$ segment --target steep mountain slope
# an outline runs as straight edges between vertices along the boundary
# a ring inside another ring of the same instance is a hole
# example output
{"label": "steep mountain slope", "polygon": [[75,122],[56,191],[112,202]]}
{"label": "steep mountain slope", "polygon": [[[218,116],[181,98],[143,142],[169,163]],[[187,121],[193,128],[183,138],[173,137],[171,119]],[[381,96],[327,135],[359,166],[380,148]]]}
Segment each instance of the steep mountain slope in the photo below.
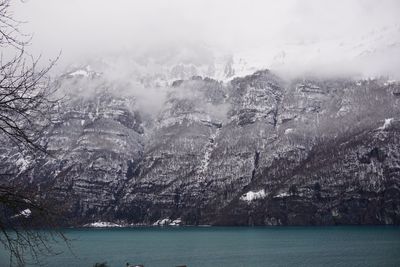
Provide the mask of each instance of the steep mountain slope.
{"label": "steep mountain slope", "polygon": [[212,79],[195,76],[190,79],[174,81],[166,90],[165,102],[155,116],[144,112],[137,96],[119,94],[121,85],[116,86],[103,80],[100,74],[78,75],[71,73],[59,81],[70,89],[69,97],[58,112],[61,120],[42,138],[55,158],[41,160],[19,170],[19,176],[13,181],[26,187],[35,188],[41,197],[58,201],[73,225],[93,222],[98,220],[122,223],[147,224],[178,219],[184,224],[259,225],[400,224],[400,117],[399,84],[375,80],[354,81],[349,79],[303,79],[287,81],[266,70],[224,83]]}

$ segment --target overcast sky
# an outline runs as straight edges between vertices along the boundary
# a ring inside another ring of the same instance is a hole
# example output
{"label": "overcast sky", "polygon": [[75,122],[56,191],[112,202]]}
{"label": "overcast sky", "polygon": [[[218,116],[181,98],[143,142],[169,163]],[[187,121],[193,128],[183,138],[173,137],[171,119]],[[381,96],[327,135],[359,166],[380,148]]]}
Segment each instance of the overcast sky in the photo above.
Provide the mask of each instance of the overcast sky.
{"label": "overcast sky", "polygon": [[[264,49],[276,53],[288,46],[286,54],[292,53],[297,60],[299,56],[311,50],[303,47],[309,45],[313,51],[319,47],[328,47],[322,57],[330,56],[336,59],[341,59],[342,51],[336,46],[356,47],[369,32],[375,33],[389,28],[389,36],[394,31],[398,36],[386,37],[384,46],[397,42],[400,30],[400,0],[333,0],[329,1],[313,0],[283,0],[278,1],[254,0],[92,0],[29,0],[22,2],[14,0],[15,18],[28,22],[23,27],[24,32],[34,34],[30,50],[34,53],[50,58],[62,51],[61,65],[110,52],[133,50],[139,47],[161,47],[167,44],[180,45],[187,43],[199,43],[217,47],[228,52],[259,51]],[[271,60],[270,54],[265,60]]]}

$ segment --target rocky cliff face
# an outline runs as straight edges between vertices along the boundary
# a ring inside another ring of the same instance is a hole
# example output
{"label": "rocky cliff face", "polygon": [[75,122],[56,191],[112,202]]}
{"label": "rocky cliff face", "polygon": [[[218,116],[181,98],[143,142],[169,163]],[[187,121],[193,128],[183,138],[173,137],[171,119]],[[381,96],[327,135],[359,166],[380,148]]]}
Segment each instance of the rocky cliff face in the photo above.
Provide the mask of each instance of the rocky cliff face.
{"label": "rocky cliff face", "polygon": [[[60,82],[73,89],[57,112],[61,119],[43,137],[43,141],[54,157],[31,161],[22,157],[16,151],[12,158],[9,151],[3,151],[4,159],[17,159],[25,164],[18,164],[18,177],[12,181],[35,189],[41,197],[58,201],[70,219],[68,224],[81,224],[101,220],[121,223],[152,224],[162,219],[180,219],[183,224],[248,225],[320,225],[343,224],[400,224],[400,107],[399,84],[375,80],[354,81],[347,79],[304,79],[287,81],[268,71],[260,71],[248,76],[234,79],[227,83],[196,76],[188,80],[175,81],[167,91],[165,102],[156,116],[147,115],[138,104],[137,96],[117,94],[118,90],[95,75],[66,76]],[[87,92],[82,79],[90,82],[93,91]]]}

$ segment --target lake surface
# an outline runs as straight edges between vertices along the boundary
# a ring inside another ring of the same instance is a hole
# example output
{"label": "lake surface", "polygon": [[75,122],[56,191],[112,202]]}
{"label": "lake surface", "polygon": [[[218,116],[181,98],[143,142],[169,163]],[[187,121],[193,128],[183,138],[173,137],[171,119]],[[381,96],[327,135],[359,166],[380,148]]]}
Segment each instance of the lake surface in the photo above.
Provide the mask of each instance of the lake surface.
{"label": "lake surface", "polygon": [[[258,227],[253,228],[237,227],[188,227],[166,228],[126,228],[104,229],[69,229],[65,232],[68,238],[72,239],[71,244],[75,256],[62,245],[56,245],[58,250],[67,250],[63,253],[43,259],[44,266],[69,267],[73,266],[92,267],[95,262],[107,262],[110,267],[124,267],[127,262],[138,264],[142,263],[146,267],[163,267],[183,265],[190,267],[198,267],[215,266],[228,267],[290,266],[400,266],[400,227],[363,227],[350,226],[346,227]],[[1,266],[7,266],[7,255],[1,250],[0,255]]]}

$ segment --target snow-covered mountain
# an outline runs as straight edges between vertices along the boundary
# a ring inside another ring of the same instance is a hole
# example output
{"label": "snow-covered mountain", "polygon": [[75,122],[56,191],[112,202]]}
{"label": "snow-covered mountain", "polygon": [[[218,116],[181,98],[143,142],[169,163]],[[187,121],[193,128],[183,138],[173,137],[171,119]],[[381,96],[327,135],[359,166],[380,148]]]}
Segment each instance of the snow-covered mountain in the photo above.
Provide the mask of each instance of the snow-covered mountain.
{"label": "snow-covered mountain", "polygon": [[41,139],[54,157],[31,160],[27,156],[9,148],[3,148],[2,159],[3,167],[11,168],[17,160],[18,175],[12,183],[37,191],[38,197],[57,203],[72,226],[102,222],[119,224],[157,224],[174,221],[185,224],[257,225],[364,224],[400,224],[400,149],[400,84],[382,79],[286,79],[266,70],[224,81],[199,76],[201,68],[192,76],[192,71],[172,72],[170,68],[161,76],[136,71],[150,63],[146,61],[121,74],[122,68],[115,68],[116,72],[107,73],[96,65],[73,69],[59,78],[60,90],[67,95],[58,112],[60,119]]}
{"label": "snow-covered mountain", "polygon": [[398,80],[400,77],[397,70],[399,69],[400,65],[398,58],[400,57],[400,24],[393,24],[349,36],[343,36],[319,39],[281,39],[276,42],[272,41],[268,44],[264,44],[252,47],[246,50],[238,50],[233,52],[233,67],[236,75],[241,76],[248,75],[258,70],[267,68],[292,77],[313,74],[323,75],[328,77],[339,76],[357,76],[361,78],[388,76]]}
{"label": "snow-covered mountain", "polygon": [[394,24],[346,36],[332,36],[331,38],[297,39],[284,38],[265,44],[254,45],[246,49],[226,50],[220,47],[197,43],[171,44],[164,47],[150,47],[110,54],[106,54],[94,59],[84,61],[76,65],[69,66],[65,72],[74,75],[87,75],[85,68],[89,67],[88,72],[107,75],[109,79],[120,81],[134,81],[149,87],[159,87],[171,85],[175,80],[188,79],[194,76],[207,77],[226,82],[234,78],[249,75],[261,69],[270,69],[286,78],[290,78],[307,75],[319,75],[327,78],[349,76],[347,77],[370,78],[384,76],[398,80],[400,79],[398,72],[400,65],[397,60],[400,55],[400,24]]}

